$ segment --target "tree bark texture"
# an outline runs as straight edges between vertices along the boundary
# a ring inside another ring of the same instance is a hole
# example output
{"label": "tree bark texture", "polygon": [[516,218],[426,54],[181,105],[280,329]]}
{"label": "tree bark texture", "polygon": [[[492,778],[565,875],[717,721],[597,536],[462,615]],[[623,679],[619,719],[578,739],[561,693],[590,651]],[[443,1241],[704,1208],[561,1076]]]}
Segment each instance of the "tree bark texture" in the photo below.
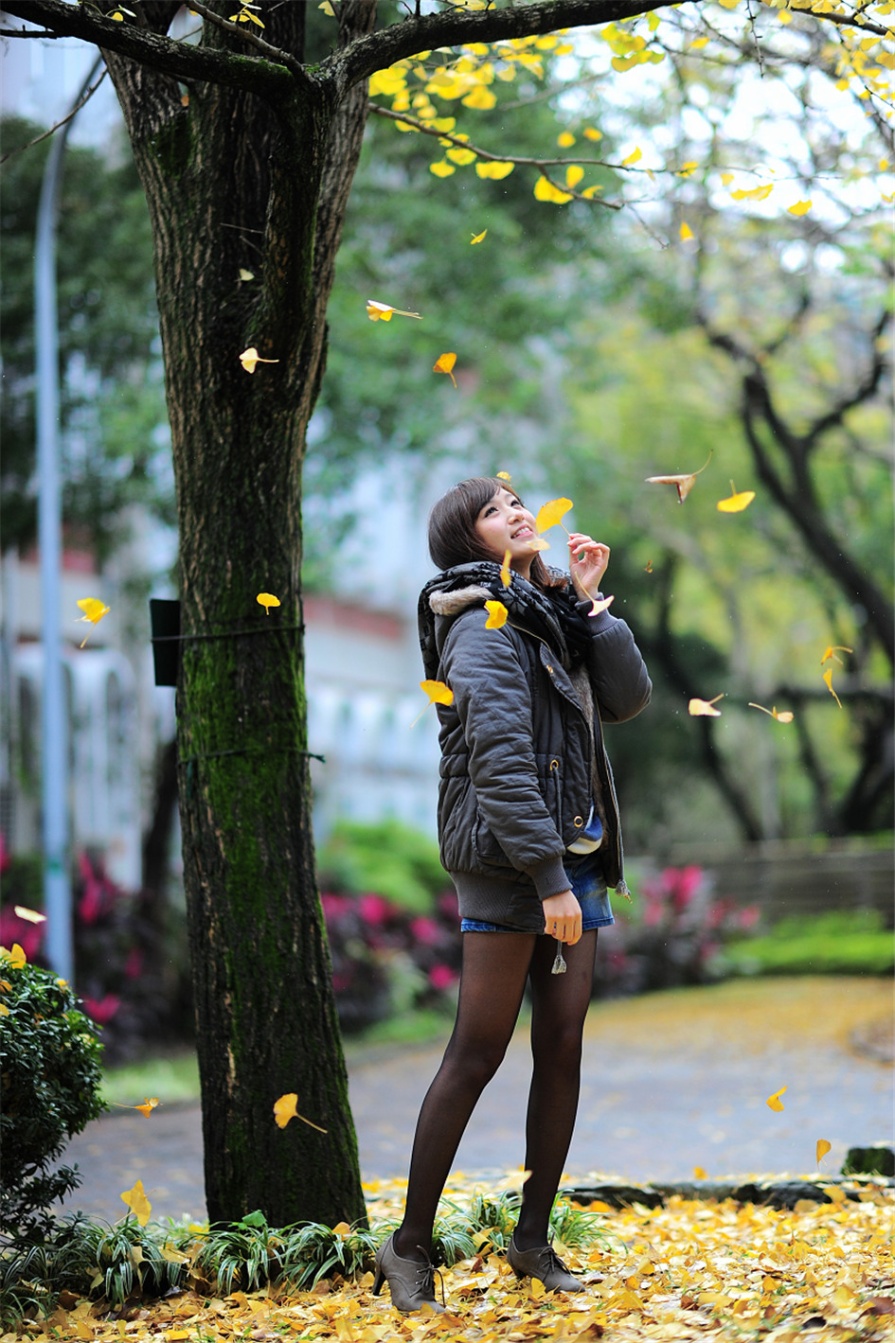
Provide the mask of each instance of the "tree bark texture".
{"label": "tree bark texture", "polygon": [[[155,238],[158,297],[178,499],[183,640],[178,698],[179,790],[203,1108],[206,1196],[211,1221],[233,1221],[259,1208],[271,1223],[362,1221],[364,1205],[324,928],[315,881],[307,749],[302,635],[300,481],[306,429],[319,379],[324,343],[323,317],[345,203],[363,132],[363,118],[345,116],[323,87],[300,85],[279,101],[218,84],[180,82],[107,52],[148,200]],[[269,19],[266,35],[300,54],[299,6],[287,6],[278,30]],[[274,1101],[296,1091],[299,1111],[326,1133],[295,1119],[283,1130],[274,1122]],[[247,373],[237,356],[251,345],[272,362]],[[324,247],[316,238],[324,177],[328,228]],[[233,43],[229,35],[211,27],[204,40],[212,50]],[[264,590],[279,596],[281,606],[266,615],[255,596]],[[335,136],[338,164],[328,161]]]}

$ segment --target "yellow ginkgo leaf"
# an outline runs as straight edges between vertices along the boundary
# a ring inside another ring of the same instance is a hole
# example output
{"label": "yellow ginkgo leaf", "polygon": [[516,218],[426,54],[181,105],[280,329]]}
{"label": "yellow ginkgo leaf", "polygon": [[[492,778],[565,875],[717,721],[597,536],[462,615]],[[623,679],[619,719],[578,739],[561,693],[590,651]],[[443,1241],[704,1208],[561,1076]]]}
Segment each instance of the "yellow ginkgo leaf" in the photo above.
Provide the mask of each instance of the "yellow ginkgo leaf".
{"label": "yellow ginkgo leaf", "polygon": [[511,552],[508,548],[504,554],[503,560],[501,565],[500,574],[501,581],[504,588],[510,588],[512,577],[510,565]]}
{"label": "yellow ginkgo leaf", "polygon": [[777,711],[776,706],[769,710],[757,703],[749,702],[749,706],[757,709],[770,716],[777,721],[786,724],[791,723],[794,719],[794,714],[790,711]]}
{"label": "yellow ginkgo leaf", "polygon": [[697,1179],[704,1180],[708,1178],[706,1170],[698,1165],[693,1168],[693,1176]]}
{"label": "yellow ginkgo leaf", "polygon": [[670,484],[675,486],[681,505],[695,483],[696,476],[705,470],[711,460],[712,453],[711,451],[703,467],[694,472],[669,475],[659,475],[646,478],[646,483]]}
{"label": "yellow ginkgo leaf", "polygon": [[421,688],[427,696],[430,703],[441,703],[447,705],[453,704],[454,692],[441,680],[424,680],[419,683]]}
{"label": "yellow ginkgo leaf", "polygon": [[758,201],[766,199],[772,192],[774,188],[772,184],[766,184],[750,189],[739,189],[731,192],[731,198],[734,200],[753,200]]}
{"label": "yellow ginkgo leaf", "polygon": [[694,240],[694,235],[692,230],[686,221],[682,221],[679,230],[679,239],[683,242]]}
{"label": "yellow ginkgo leaf", "polygon": [[240,354],[239,360],[243,367],[248,373],[253,374],[258,363],[273,364],[280,362],[278,359],[268,359],[260,357],[256,347],[250,347]]}
{"label": "yellow ginkgo leaf", "polygon": [[840,700],[832,685],[833,673],[832,667],[822,673],[822,678],[830,693],[836,701],[837,705],[841,709],[842,705]]}
{"label": "yellow ginkgo leaf", "polygon": [[137,1180],[132,1188],[121,1193],[120,1197],[127,1207],[133,1212],[140,1226],[144,1226],[148,1223],[151,1212],[152,1206],[146,1194],[141,1180]]}
{"label": "yellow ginkgo leaf", "polygon": [[459,387],[458,386],[453,370],[455,365],[457,356],[455,352],[447,352],[440,355],[433,366],[433,372],[440,373],[449,376],[455,388]]}
{"label": "yellow ginkgo leaf", "polygon": [[788,208],[788,212],[796,217],[801,217],[807,214],[811,209],[813,203],[811,199],[798,201]]}
{"label": "yellow ginkgo leaf", "polygon": [[[98,624],[110,610],[100,599],[92,598],[86,598],[77,601],[77,605],[84,613],[79,621],[86,621],[94,625]],[[90,632],[80,644],[81,649],[85,646]]]}
{"label": "yellow ginkgo leaf", "polygon": [[6,1004],[0,1004],[0,1016],[10,1015],[10,1010]]}
{"label": "yellow ginkgo leaf", "polygon": [[276,1125],[282,1129],[295,1117],[319,1132],[326,1134],[326,1130],[309,1120],[299,1113],[297,1109],[298,1097],[297,1093],[286,1093],[278,1098],[274,1103],[273,1109]]}
{"label": "yellow ginkgo leaf", "polygon": [[501,180],[511,174],[515,166],[512,162],[492,161],[484,161],[478,160],[474,169],[480,178],[494,180]]}
{"label": "yellow ginkgo leaf", "polygon": [[507,621],[509,612],[505,605],[501,602],[497,600],[492,600],[484,602],[485,608],[489,613],[485,625],[485,629],[500,629]]}
{"label": "yellow ginkgo leaf", "polygon": [[497,478],[505,481],[509,485],[512,479],[510,473],[504,471],[500,471],[495,474]]}
{"label": "yellow ginkgo leaf", "polygon": [[[445,178],[455,173],[456,169],[454,165],[444,160],[433,161],[429,166],[429,171],[434,175],[441,178]],[[371,312],[368,304],[368,313],[373,321],[379,318]],[[390,320],[391,312],[386,315],[382,314],[382,320]],[[416,314],[403,314],[406,315],[418,315]]]}
{"label": "yellow ginkgo leaf", "polygon": [[713,707],[716,702],[724,697],[723,693],[718,695],[709,701],[694,697],[689,700],[688,707],[688,713],[692,716],[710,716],[717,717],[721,716],[721,712]]}
{"label": "yellow ginkgo leaf", "polygon": [[621,167],[627,167],[636,164],[642,157],[642,150],[637,146],[621,163]]}
{"label": "yellow ginkgo leaf", "polygon": [[731,496],[719,501],[716,505],[717,510],[726,513],[734,513],[744,511],[755,498],[755,491],[746,491],[736,492],[733,482],[731,482]]}
{"label": "yellow ginkgo leaf", "polygon": [[8,962],[11,968],[16,969],[22,969],[27,963],[27,958],[22,947],[19,943],[14,943],[11,949],[8,949],[0,947],[0,953]]}
{"label": "yellow ginkgo leaf", "polygon": [[544,537],[536,536],[525,543],[528,549],[535,551],[544,551],[550,549],[550,544]]}
{"label": "yellow ginkgo leaf", "polygon": [[561,522],[566,513],[573,507],[573,502],[569,498],[561,497],[544,504],[539,510],[536,517],[536,530],[541,533]]}
{"label": "yellow ginkgo leaf", "polygon": [[266,615],[269,615],[270,609],[282,606],[279,598],[272,594],[267,592],[259,592],[256,597],[257,603],[264,607]]}
{"label": "yellow ginkgo leaf", "polygon": [[607,609],[614,602],[614,594],[604,598],[591,597],[592,605],[592,609],[587,613],[589,618],[594,617]]}
{"label": "yellow ginkgo leaf", "polygon": [[37,924],[46,921],[46,915],[42,913],[17,904],[14,908],[14,913],[20,918],[26,921]]}
{"label": "yellow ginkgo leaf", "polygon": [[571,148],[575,143],[575,135],[568,131],[562,131],[557,138],[557,143],[560,148]]}
{"label": "yellow ginkgo leaf", "polygon": [[816,1143],[816,1163],[819,1164],[822,1159],[831,1149],[831,1143],[824,1139],[818,1139]]}
{"label": "yellow ginkgo leaf", "polygon": [[536,181],[533,193],[536,199],[542,202],[558,204],[566,203],[574,198],[572,194],[559,188],[545,176],[541,175]]}
{"label": "yellow ginkgo leaf", "polygon": [[143,1102],[132,1107],[148,1118],[154,1109],[160,1104],[158,1097],[147,1097]]}
{"label": "yellow ginkgo leaf", "polygon": [[488,230],[486,229],[481,232],[472,236],[470,245],[480,244],[486,238]]}
{"label": "yellow ginkgo leaf", "polygon": [[584,176],[584,168],[577,164],[572,164],[567,167],[565,176],[566,178],[566,186],[572,190],[580,183]]}
{"label": "yellow ginkgo leaf", "polygon": [[821,658],[821,665],[828,661],[833,660],[838,661],[842,666],[842,659],[836,655],[840,652],[845,652],[851,654],[854,650],[845,646],[828,646],[825,650]]}
{"label": "yellow ginkgo leaf", "polygon": [[368,300],[366,304],[367,316],[373,321],[389,321],[395,315],[422,320],[420,313],[400,310],[390,305],[373,300]]}
{"label": "yellow ginkgo leaf", "polygon": [[244,282],[249,282],[255,278],[253,272],[244,268],[239,268],[239,279]]}
{"label": "yellow ginkgo leaf", "polygon": [[322,0],[322,3],[318,3],[318,9],[322,11],[326,15],[330,17],[335,17],[335,12],[332,7],[331,0]]}
{"label": "yellow ginkgo leaf", "polygon": [[784,1086],[767,1098],[766,1103],[768,1107],[777,1112],[782,1112],[785,1106],[780,1098],[788,1089]]}

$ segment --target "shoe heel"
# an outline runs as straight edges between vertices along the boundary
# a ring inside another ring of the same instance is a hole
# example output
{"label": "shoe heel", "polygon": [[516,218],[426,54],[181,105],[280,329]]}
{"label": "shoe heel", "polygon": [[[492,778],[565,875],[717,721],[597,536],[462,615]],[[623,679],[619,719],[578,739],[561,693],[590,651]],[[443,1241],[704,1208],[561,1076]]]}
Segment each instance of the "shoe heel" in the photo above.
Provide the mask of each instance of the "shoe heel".
{"label": "shoe heel", "polygon": [[374,1296],[378,1296],[385,1276],[382,1268],[377,1266],[372,1289],[372,1293]]}

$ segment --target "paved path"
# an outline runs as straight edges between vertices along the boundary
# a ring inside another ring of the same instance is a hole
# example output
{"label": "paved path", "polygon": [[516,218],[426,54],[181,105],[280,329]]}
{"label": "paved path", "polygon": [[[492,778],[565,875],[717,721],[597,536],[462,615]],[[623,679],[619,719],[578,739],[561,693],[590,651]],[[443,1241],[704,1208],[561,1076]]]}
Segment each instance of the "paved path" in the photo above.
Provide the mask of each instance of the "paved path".
{"label": "paved path", "polygon": [[[804,979],[728,984],[698,992],[660,994],[594,1005],[588,1019],[581,1106],[566,1171],[576,1180],[609,1175],[633,1181],[689,1179],[698,1165],[712,1177],[815,1172],[815,1141],[823,1137],[833,1145],[821,1169],[837,1172],[847,1148],[893,1137],[893,1067],[854,1049],[854,1037],[870,1029],[879,1038],[892,1014],[892,982],[855,979],[819,980]],[[64,1160],[81,1168],[83,1185],[63,1207],[113,1221],[125,1213],[118,1194],[141,1179],[153,1205],[153,1217],[204,1217],[200,1113],[197,1105],[161,1105],[149,1119],[123,1111],[94,1121],[67,1149]],[[404,1176],[418,1106],[439,1062],[442,1044],[368,1053],[349,1050],[350,1097],[359,1139],[362,1174],[366,1181]],[[505,1171],[523,1162],[522,1130],[529,1071],[527,1030],[519,1028],[500,1071],[485,1092],[458,1153],[455,1169],[467,1173]],[[785,1085],[783,1113],[770,1111],[765,1098]]]}

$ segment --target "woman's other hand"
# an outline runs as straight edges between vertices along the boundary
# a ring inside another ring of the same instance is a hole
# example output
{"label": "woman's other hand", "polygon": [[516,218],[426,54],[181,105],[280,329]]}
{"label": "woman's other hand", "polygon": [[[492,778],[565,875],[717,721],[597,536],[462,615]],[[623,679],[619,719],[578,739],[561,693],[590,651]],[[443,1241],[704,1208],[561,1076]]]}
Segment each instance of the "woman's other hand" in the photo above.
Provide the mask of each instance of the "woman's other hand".
{"label": "woman's other hand", "polygon": [[579,902],[571,890],[566,891],[546,898],[542,903],[545,921],[544,933],[563,943],[574,945],[582,937],[582,912]]}
{"label": "woman's other hand", "polygon": [[577,592],[583,600],[593,600],[599,592],[602,579],[607,569],[610,557],[610,548],[584,534],[570,533],[568,545],[570,553],[570,574]]}

